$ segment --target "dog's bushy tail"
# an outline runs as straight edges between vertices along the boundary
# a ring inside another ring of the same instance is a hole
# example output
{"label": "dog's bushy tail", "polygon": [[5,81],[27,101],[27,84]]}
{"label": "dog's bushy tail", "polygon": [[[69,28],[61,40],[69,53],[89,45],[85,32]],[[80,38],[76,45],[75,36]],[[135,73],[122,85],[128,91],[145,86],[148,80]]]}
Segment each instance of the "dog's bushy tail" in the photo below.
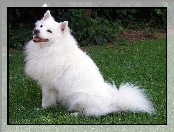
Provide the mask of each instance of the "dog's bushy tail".
{"label": "dog's bushy tail", "polygon": [[[121,111],[125,111],[142,112],[146,112],[151,114],[154,113],[154,109],[152,104],[151,102],[145,94],[145,91],[141,89],[137,86],[132,85],[128,83],[124,84],[120,85],[120,86],[117,92],[116,91],[117,95],[115,99],[116,101],[116,106],[118,106],[120,110]],[[115,88],[115,85],[114,86]]]}

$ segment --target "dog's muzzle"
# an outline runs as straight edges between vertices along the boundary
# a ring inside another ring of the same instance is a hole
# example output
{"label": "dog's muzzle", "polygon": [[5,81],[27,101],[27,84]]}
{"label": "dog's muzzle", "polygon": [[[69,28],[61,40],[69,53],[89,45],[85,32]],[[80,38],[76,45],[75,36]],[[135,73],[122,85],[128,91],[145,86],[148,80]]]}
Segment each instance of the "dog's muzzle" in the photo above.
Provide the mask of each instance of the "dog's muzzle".
{"label": "dog's muzzle", "polygon": [[44,39],[40,37],[39,38],[40,30],[36,29],[34,29],[33,34],[34,34],[33,39],[34,42],[47,42],[48,40],[49,39]]}

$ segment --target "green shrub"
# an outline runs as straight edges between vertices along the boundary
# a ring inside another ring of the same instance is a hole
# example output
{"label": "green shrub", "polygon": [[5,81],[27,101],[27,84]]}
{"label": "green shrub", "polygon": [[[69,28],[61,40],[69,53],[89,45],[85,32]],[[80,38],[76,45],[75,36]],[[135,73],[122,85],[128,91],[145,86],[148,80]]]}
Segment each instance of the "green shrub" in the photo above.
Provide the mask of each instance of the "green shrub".
{"label": "green shrub", "polygon": [[13,48],[20,49],[22,49],[25,43],[29,41],[32,37],[32,30],[33,30],[32,28],[28,26],[28,24],[21,23],[20,22],[19,27],[14,28],[10,27],[9,30],[9,46]]}
{"label": "green shrub", "polygon": [[[84,46],[85,45],[102,45],[102,44],[114,41],[114,40],[118,35],[119,37],[120,32],[124,30],[123,29],[117,22],[110,22],[110,21],[106,19],[102,19],[101,17],[97,17],[96,19],[90,18],[88,18],[88,26],[86,27],[79,27],[82,29],[80,30],[76,28],[75,27],[74,35],[76,39],[77,39],[79,43],[80,41],[80,45]],[[84,22],[82,22],[83,24],[81,25],[85,25]],[[72,24],[73,26],[73,23]],[[80,23],[79,24],[80,26]]]}
{"label": "green shrub", "polygon": [[[164,30],[166,27],[166,8],[159,8],[153,9],[155,8],[129,9],[124,9],[114,8],[106,9],[102,8],[96,9],[97,8],[92,9],[91,15],[87,18],[84,18],[83,9],[68,9],[60,8],[58,9],[50,9],[52,15],[57,22],[67,21],[69,22],[69,26],[72,31],[73,36],[76,38],[80,46],[91,45],[99,45],[110,42],[114,41],[115,44],[119,40],[119,36],[123,29],[128,28],[134,28],[145,27],[150,36],[151,33],[151,27],[163,28]],[[34,8],[30,11],[29,9],[21,8],[9,8],[9,15],[8,13],[9,21],[9,46],[15,48],[22,48],[25,43],[32,37],[32,31],[34,26],[34,22],[41,18],[47,9],[48,8]]]}

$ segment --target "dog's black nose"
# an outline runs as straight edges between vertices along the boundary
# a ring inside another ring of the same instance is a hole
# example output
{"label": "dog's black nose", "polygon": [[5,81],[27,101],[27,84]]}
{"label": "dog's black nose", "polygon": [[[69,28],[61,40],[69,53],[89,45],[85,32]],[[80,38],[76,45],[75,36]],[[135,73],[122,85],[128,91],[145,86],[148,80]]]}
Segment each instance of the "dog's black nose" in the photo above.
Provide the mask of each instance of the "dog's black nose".
{"label": "dog's black nose", "polygon": [[34,34],[36,35],[40,33],[40,30],[36,29],[34,29]]}

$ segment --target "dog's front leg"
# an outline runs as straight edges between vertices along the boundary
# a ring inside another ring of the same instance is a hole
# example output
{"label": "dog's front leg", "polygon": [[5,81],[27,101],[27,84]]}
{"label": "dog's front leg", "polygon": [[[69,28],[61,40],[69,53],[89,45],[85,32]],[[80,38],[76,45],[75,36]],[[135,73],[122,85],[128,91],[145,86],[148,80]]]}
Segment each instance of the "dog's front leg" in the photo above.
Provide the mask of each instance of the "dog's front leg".
{"label": "dog's front leg", "polygon": [[55,105],[56,105],[57,100],[57,96],[58,92],[56,90],[52,89],[50,89],[50,88],[46,86],[42,86],[42,107],[45,108]]}

